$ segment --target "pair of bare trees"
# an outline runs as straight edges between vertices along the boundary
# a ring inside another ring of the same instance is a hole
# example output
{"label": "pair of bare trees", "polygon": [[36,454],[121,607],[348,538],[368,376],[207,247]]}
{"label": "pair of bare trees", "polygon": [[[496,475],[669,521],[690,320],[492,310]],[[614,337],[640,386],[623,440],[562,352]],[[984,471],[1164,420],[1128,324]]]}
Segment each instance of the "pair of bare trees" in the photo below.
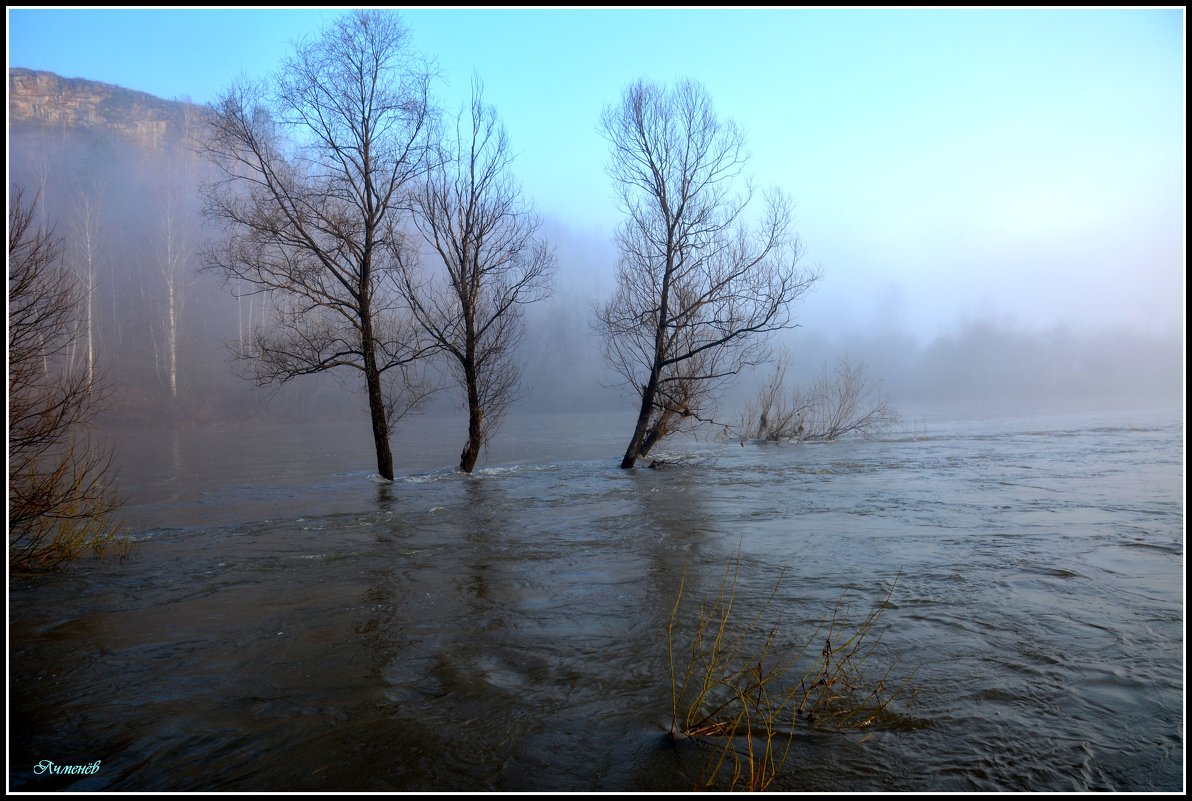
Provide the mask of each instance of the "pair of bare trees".
{"label": "pair of bare trees", "polygon": [[61,244],[47,229],[35,225],[35,203],[27,203],[19,186],[10,195],[9,226],[8,327],[9,557],[12,564],[51,564],[74,556],[86,548],[101,550],[118,536],[113,514],[121,504],[112,492],[112,451],[90,438],[88,426],[103,402],[103,389],[89,351],[79,356],[78,345],[87,341],[87,299],[91,294],[77,275],[61,263]]}
{"label": "pair of bare trees", "polygon": [[[454,137],[443,137],[431,94],[432,70],[413,53],[408,33],[396,14],[372,10],[351,12],[300,46],[270,81],[235,85],[216,105],[207,150],[223,177],[206,188],[206,212],[225,226],[228,236],[208,253],[208,263],[240,287],[268,296],[273,318],[255,329],[242,353],[249,377],[262,384],[283,383],[300,376],[346,367],[363,374],[379,473],[388,480],[395,476],[389,436],[396,421],[420,405],[432,388],[423,368],[427,356],[446,353],[465,392],[471,421],[459,467],[471,472],[481,447],[515,393],[516,369],[510,358],[519,330],[521,306],[544,294],[554,257],[534,236],[539,225],[506,173],[512,159],[504,131],[474,88],[469,125],[458,125]],[[424,267],[424,242],[441,264],[445,279],[432,276]]]}

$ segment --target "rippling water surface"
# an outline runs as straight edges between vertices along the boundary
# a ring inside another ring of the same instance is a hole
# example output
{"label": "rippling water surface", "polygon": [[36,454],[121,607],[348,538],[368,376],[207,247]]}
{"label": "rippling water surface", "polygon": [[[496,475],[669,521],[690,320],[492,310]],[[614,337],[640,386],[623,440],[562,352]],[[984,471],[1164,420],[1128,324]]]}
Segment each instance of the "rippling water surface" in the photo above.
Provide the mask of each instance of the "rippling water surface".
{"label": "rippling water surface", "polygon": [[[693,604],[715,592],[739,550],[738,604],[775,618],[789,642],[810,636],[842,597],[863,611],[894,591],[878,625],[882,636],[874,657],[908,690],[862,731],[800,730],[777,789],[807,791],[1181,790],[1183,778],[1183,421],[1178,413],[1035,416],[973,421],[919,420],[881,440],[793,446],[690,443],[680,469],[620,471],[616,464],[629,421],[613,418],[552,417],[511,419],[485,467],[469,478],[448,469],[462,432],[445,422],[419,421],[394,440],[403,472],[391,486],[371,475],[366,426],[124,433],[119,440],[139,556],[126,563],[86,560],[56,575],[10,576],[10,788],[21,790],[683,790],[691,787],[699,756],[664,739],[672,707],[665,632],[680,584]],[[93,775],[49,778],[32,770],[46,758],[60,764],[102,763]]]}

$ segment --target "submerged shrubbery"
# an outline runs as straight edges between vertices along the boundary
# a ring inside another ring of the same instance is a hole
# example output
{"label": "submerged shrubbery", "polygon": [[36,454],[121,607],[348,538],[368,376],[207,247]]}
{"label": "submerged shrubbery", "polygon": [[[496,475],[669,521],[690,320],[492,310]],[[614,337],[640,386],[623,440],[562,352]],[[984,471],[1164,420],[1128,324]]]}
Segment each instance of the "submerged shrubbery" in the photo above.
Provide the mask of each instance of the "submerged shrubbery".
{"label": "submerged shrubbery", "polygon": [[898,423],[899,417],[880,387],[867,383],[863,366],[852,363],[847,356],[842,357],[832,372],[825,366],[819,377],[806,387],[788,390],[787,374],[790,363],[790,356],[785,353],[777,361],[770,378],[730,431],[739,441],[828,441],[855,434],[865,436],[873,435]]}
{"label": "submerged shrubbery", "polygon": [[[685,588],[681,582],[667,630],[672,699],[672,713],[669,737],[692,739],[705,749],[694,781],[696,789],[765,790],[777,779],[789,759],[796,731],[816,729],[862,729],[875,722],[904,687],[887,684],[891,666],[874,675],[865,670],[881,635],[874,632],[898,579],[858,624],[849,622],[851,608],[841,597],[827,622],[803,641],[791,644],[781,639],[782,623],[764,621],[778,585],[758,611],[743,616],[737,607],[737,587],[740,563],[739,553],[727,570],[714,597],[701,603],[687,633],[687,619],[681,612]],[[689,645],[679,645],[679,636],[690,636]]]}

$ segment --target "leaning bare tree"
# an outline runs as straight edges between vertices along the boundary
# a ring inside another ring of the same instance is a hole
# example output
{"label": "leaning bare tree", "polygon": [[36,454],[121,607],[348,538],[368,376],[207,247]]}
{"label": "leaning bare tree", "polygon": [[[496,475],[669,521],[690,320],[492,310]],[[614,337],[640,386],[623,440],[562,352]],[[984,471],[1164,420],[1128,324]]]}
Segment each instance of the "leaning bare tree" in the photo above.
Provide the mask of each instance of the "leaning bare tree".
{"label": "leaning bare tree", "polygon": [[95,374],[89,353],[83,359],[71,358],[81,337],[85,337],[87,287],[61,263],[61,245],[48,231],[34,225],[35,203],[26,205],[19,187],[11,191],[9,217],[8,331],[9,557],[12,564],[52,564],[74,556],[87,548],[100,551],[118,536],[113,514],[121,504],[109,487],[114,477],[111,451],[89,437],[88,428],[103,399],[102,386]]}
{"label": "leaning bare tree", "polygon": [[613,148],[609,170],[628,218],[618,232],[619,262],[615,295],[597,311],[597,329],[603,335],[605,357],[640,400],[637,422],[620,467],[629,469],[664,436],[708,419],[724,380],[767,358],[766,334],[792,325],[789,306],[811,288],[818,275],[798,268],[800,246],[791,228],[792,204],[776,191],[767,195],[766,209],[752,231],[744,219],[753,193],[747,185],[739,195],[734,191],[745,164],[744,137],[734,124],[718,119],[703,86],[685,81],[668,90],[642,81],[627,88],[620,105],[605,109],[600,127]]}
{"label": "leaning bare tree", "polygon": [[492,107],[483,103],[481,86],[474,84],[469,114],[457,121],[456,132],[416,197],[414,223],[442,268],[443,278],[421,281],[417,261],[407,260],[401,273],[402,289],[419,325],[447,356],[465,394],[469,418],[467,441],[460,456],[460,471],[472,472],[481,449],[516,396],[519,372],[511,354],[522,333],[523,306],[546,297],[556,257],[544,241],[534,238],[541,222],[521,199],[520,190],[508,174],[513,157],[505,131]]}
{"label": "leaning bare tree", "polygon": [[256,329],[241,353],[249,365],[248,375],[262,385],[341,368],[357,369],[364,379],[380,476],[392,480],[395,471],[389,440],[393,422],[420,402],[423,393],[414,371],[426,348],[385,278],[396,268],[411,187],[425,171],[432,112],[429,100],[430,71],[411,51],[408,32],[394,12],[354,11],[332,23],[319,37],[300,43],[277,75],[264,84],[234,86],[215,105],[207,150],[223,177],[205,188],[207,214],[227,227],[227,238],[208,253],[208,265],[221,270],[231,284],[270,296],[274,318]]}

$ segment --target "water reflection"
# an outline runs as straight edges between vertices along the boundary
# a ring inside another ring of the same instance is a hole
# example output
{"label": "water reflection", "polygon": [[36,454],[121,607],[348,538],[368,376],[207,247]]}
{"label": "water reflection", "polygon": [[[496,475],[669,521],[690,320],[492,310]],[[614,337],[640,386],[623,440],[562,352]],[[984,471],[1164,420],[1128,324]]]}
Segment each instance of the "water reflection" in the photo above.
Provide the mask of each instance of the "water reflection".
{"label": "water reflection", "polygon": [[383,513],[388,513],[394,510],[396,499],[393,482],[385,481],[377,481],[376,503],[377,509]]}

